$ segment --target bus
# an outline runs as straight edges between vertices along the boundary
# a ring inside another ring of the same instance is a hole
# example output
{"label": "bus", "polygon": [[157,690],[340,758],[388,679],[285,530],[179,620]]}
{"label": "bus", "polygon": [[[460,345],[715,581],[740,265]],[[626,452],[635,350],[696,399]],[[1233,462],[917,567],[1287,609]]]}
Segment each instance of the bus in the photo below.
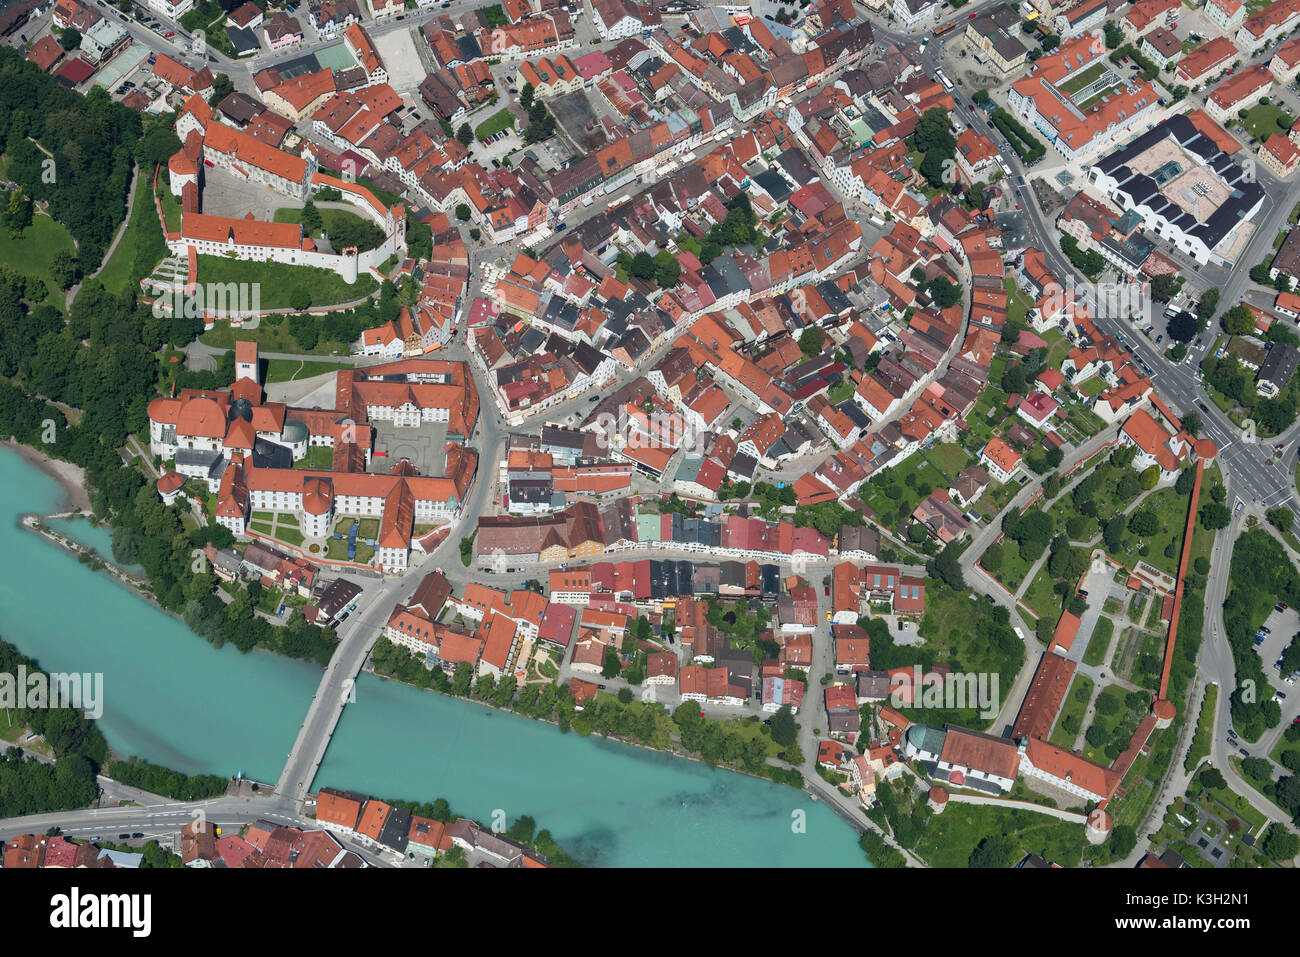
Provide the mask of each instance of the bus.
{"label": "bus", "polygon": [[954,20],[940,26],[934,30],[932,35],[936,37],[944,34],[954,29],[957,25],[957,21]]}
{"label": "bus", "polygon": [[947,91],[953,91],[953,84],[951,81],[942,70],[936,70],[936,75]]}

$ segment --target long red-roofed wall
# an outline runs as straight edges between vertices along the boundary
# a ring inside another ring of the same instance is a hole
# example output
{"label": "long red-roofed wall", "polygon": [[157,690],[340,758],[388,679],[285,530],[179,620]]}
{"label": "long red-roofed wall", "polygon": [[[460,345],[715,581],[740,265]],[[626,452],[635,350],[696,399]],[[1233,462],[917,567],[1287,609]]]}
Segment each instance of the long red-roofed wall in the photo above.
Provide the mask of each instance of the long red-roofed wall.
{"label": "long red-roofed wall", "polygon": [[1198,460],[1193,487],[1191,494],[1178,571],[1173,607],[1171,616],[1158,697],[1163,700],[1167,697],[1169,680],[1184,589],[1186,568],[1190,557],[1192,541],[1204,466],[1204,460]]}

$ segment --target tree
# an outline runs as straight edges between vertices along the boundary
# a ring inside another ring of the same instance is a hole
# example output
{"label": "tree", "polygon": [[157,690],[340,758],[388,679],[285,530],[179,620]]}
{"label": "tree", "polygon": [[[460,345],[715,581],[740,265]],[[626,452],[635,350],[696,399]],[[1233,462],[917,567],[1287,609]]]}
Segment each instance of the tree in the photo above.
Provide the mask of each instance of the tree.
{"label": "tree", "polygon": [[66,51],[70,51],[80,47],[82,39],[82,35],[78,30],[71,28],[63,29],[59,34],[59,42],[61,47]]}
{"label": "tree", "polygon": [[927,290],[938,308],[945,309],[961,301],[962,297],[962,291],[961,287],[951,282],[942,276],[935,276],[927,285]]}
{"label": "tree", "polygon": [[225,73],[218,73],[213,81],[213,92],[209,98],[209,105],[215,107],[227,96],[234,92],[235,88],[233,82]]}
{"label": "tree", "polygon": [[67,289],[76,282],[80,272],[76,258],[68,250],[60,250],[51,257],[48,268],[52,277],[61,289]]}
{"label": "tree", "polygon": [[1166,330],[1168,337],[1177,343],[1185,343],[1191,341],[1200,330],[1200,326],[1195,316],[1188,312],[1181,310],[1167,321]]}
{"label": "tree", "polygon": [[1204,528],[1211,531],[1215,531],[1227,527],[1231,520],[1231,514],[1227,507],[1216,502],[1210,502],[1202,506],[1199,512],[1199,520]]}
{"label": "tree", "polygon": [[468,147],[473,140],[473,132],[468,123],[462,123],[456,134],[456,138],[463,146]]}
{"label": "tree", "polygon": [[963,590],[966,586],[959,559],[959,549],[950,541],[931,562],[927,563],[927,574],[942,581],[955,590]]}
{"label": "tree", "polygon": [[1281,863],[1291,861],[1300,851],[1300,837],[1289,831],[1284,824],[1276,823],[1270,827],[1261,843],[1261,848],[1268,856]]}
{"label": "tree", "polygon": [[1163,302],[1167,302],[1175,296],[1182,284],[1182,278],[1173,273],[1162,273],[1153,279],[1151,285],[1151,291],[1153,299]]}
{"label": "tree", "polygon": [[1267,521],[1284,533],[1290,532],[1292,528],[1294,520],[1294,516],[1290,509],[1284,506],[1267,509],[1266,516]]}
{"label": "tree", "polygon": [[983,838],[972,852],[968,860],[968,866],[972,868],[986,868],[1001,869],[1010,866],[1013,848],[1000,837],[991,835]]}
{"label": "tree", "polygon": [[1103,540],[1108,552],[1118,552],[1122,547],[1125,522],[1123,515],[1116,515],[1107,521],[1103,529]]}
{"label": "tree", "polygon": [[1107,49],[1113,50],[1124,44],[1124,36],[1122,32],[1116,25],[1109,21],[1104,24],[1104,38]]}
{"label": "tree", "polygon": [[468,221],[471,217],[471,212],[470,208],[467,204],[461,203],[456,206],[455,213],[457,219],[463,222]]}
{"label": "tree", "polygon": [[621,662],[618,653],[611,647],[607,647],[605,651],[605,656],[601,675],[607,679],[617,677],[621,669]]}
{"label": "tree", "polygon": [[785,704],[771,719],[770,729],[772,741],[783,747],[789,747],[795,744],[797,740],[798,727],[789,706]]}
{"label": "tree", "polygon": [[1120,824],[1113,828],[1109,839],[1110,851],[1115,859],[1121,859],[1126,857],[1133,851],[1137,844],[1137,832],[1132,824]]}
{"label": "tree", "polygon": [[631,275],[641,279],[650,280],[654,277],[657,268],[653,257],[648,252],[640,251],[632,257],[630,268]]}
{"label": "tree", "polygon": [[11,239],[19,239],[23,232],[32,223],[33,209],[33,202],[19,189],[10,192],[4,216],[4,220]]}
{"label": "tree", "polygon": [[1207,765],[1200,773],[1199,778],[1199,782],[1201,787],[1208,790],[1218,790],[1226,787],[1226,781],[1221,772],[1216,768]]}
{"label": "tree", "polygon": [[798,343],[800,350],[805,356],[814,357],[821,354],[825,345],[826,338],[825,333],[819,325],[809,325],[802,330]]}
{"label": "tree", "polygon": [[1226,311],[1222,318],[1223,327],[1226,332],[1233,335],[1248,335],[1254,332],[1255,326],[1255,317],[1249,308],[1243,304],[1239,304]]}
{"label": "tree", "polygon": [[1190,495],[1195,482],[1195,470],[1191,468],[1186,468],[1181,470],[1175,484],[1175,490],[1177,494],[1181,496]]}
{"label": "tree", "polygon": [[533,104],[535,92],[534,86],[529,82],[520,88],[519,97],[519,102],[523,109],[529,110]]}
{"label": "tree", "polygon": [[1148,537],[1159,532],[1160,528],[1160,523],[1156,514],[1148,509],[1140,509],[1133,512],[1129,518],[1128,527],[1133,533],[1142,537]]}
{"label": "tree", "polygon": [[676,285],[682,269],[679,260],[665,251],[656,256],[656,270],[653,279],[660,288],[669,289]]}
{"label": "tree", "polygon": [[1185,431],[1194,438],[1198,437],[1203,428],[1203,424],[1200,413],[1193,411],[1185,414],[1182,420],[1182,424]]}
{"label": "tree", "polygon": [[307,236],[318,237],[324,228],[323,218],[313,200],[308,198],[300,214],[300,221]]}
{"label": "tree", "polygon": [[985,569],[991,572],[995,572],[1001,569],[1004,555],[1002,547],[999,543],[994,543],[987,548],[980,562]]}
{"label": "tree", "polygon": [[305,286],[300,285],[295,288],[291,294],[290,306],[298,312],[302,312],[310,308],[313,302],[313,298],[310,289]]}
{"label": "tree", "polygon": [[1218,305],[1220,294],[1218,287],[1211,287],[1202,294],[1196,309],[1196,314],[1201,323],[1201,329],[1205,327],[1213,317]]}

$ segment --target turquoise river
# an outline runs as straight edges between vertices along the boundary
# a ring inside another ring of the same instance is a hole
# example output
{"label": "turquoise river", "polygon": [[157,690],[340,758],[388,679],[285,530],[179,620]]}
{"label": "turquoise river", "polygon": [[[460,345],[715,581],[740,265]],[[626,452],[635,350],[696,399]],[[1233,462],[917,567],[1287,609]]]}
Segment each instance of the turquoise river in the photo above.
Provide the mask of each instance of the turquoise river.
{"label": "turquoise river", "polygon": [[[552,726],[365,675],[338,728],[314,786],[335,786],[387,797],[428,800],[444,796],[456,810],[487,822],[499,810],[510,819],[529,813],[579,859],[594,866],[866,866],[852,830],[829,809],[792,789],[607,740],[562,734]],[[0,635],[50,670],[103,673],[105,708],[100,724],[113,749],[191,773],[243,774],[260,780],[275,780],[318,683],[318,667],[258,651],[244,656],[232,648],[215,648],[108,576],[91,571],[62,549],[17,525],[20,514],[57,511],[62,493],[55,481],[8,449],[0,448],[0,554],[6,556],[0,581]],[[77,520],[58,523],[61,530],[108,555],[108,532]]]}

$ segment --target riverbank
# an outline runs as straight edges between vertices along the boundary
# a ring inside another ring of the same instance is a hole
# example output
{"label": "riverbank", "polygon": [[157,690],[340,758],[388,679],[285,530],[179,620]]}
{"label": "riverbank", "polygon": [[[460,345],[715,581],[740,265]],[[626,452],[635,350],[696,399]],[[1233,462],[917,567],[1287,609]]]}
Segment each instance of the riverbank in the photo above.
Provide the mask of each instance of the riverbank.
{"label": "riverbank", "polygon": [[78,560],[99,571],[105,571],[114,579],[128,587],[140,597],[148,601],[157,609],[166,613],[157,603],[147,580],[132,574],[86,545],[45,525],[45,518],[57,518],[74,517],[79,513],[71,512],[43,516],[28,514],[21,517],[20,524],[30,531],[43,537],[52,543],[77,556]]}
{"label": "riverbank", "polygon": [[27,462],[49,475],[59,484],[64,496],[64,501],[61,508],[70,511],[90,512],[91,508],[88,492],[85,487],[85,478],[84,469],[69,462],[54,458],[30,446],[24,445],[11,438],[4,441],[6,447],[17,454]]}
{"label": "riverbank", "polygon": [[[783,785],[799,791],[808,791],[806,778],[801,786],[724,763],[710,765],[693,752],[675,748],[659,748],[635,739],[631,735],[605,734],[594,730],[585,735],[578,731],[569,730],[581,738],[596,737],[652,752],[668,757],[688,760],[715,771],[723,770],[773,784]],[[446,692],[434,687],[425,687],[374,667],[369,655],[361,669],[377,678],[419,691],[432,693],[449,700],[465,702],[541,724],[560,728],[558,719],[531,715],[478,698]],[[778,770],[793,770],[803,775],[797,768],[785,769],[775,765],[767,765]]]}

